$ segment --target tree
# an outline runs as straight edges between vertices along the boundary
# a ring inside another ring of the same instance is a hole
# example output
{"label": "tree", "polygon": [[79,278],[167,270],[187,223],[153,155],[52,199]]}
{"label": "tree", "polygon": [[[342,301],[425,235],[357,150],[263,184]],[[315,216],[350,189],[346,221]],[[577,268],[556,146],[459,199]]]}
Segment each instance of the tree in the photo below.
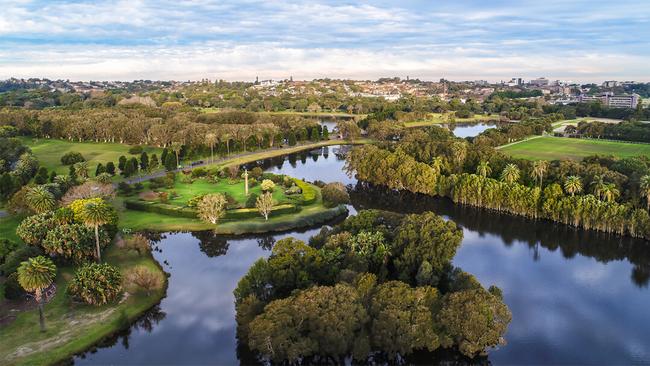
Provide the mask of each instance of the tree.
{"label": "tree", "polygon": [[95,171],[95,177],[99,176],[101,174],[106,173],[106,169],[102,163],[98,163],[98,164]]}
{"label": "tree", "polygon": [[539,160],[534,162],[533,163],[533,167],[532,172],[533,178],[537,180],[539,183],[539,187],[542,188],[543,184],[543,178],[547,171],[549,166],[549,162],[545,160]]}
{"label": "tree", "polygon": [[509,184],[514,183],[518,181],[520,177],[520,171],[516,164],[507,164],[503,171],[502,172],[501,176],[501,180]]}
{"label": "tree", "polygon": [[115,170],[115,166],[113,162],[111,161],[106,164],[106,173],[111,174],[109,175],[114,176],[116,172]]}
{"label": "tree", "polygon": [[593,187],[593,193],[598,199],[602,199],[603,197],[603,193],[606,188],[605,187],[606,185],[602,176],[603,175],[596,175],[590,185],[594,186]]}
{"label": "tree", "polygon": [[217,135],[214,133],[209,133],[205,135],[205,143],[210,147],[211,153],[211,158],[210,162],[213,163],[214,161],[214,147],[218,140]]}
{"label": "tree", "polygon": [[580,193],[582,190],[582,185],[581,178],[577,176],[570,176],[565,180],[564,187],[565,191],[571,195],[573,197],[576,193]]}
{"label": "tree", "polygon": [[127,158],[123,155],[119,157],[118,164],[118,168],[121,170],[119,171],[124,171],[127,162]]}
{"label": "tree", "polygon": [[62,156],[60,160],[63,165],[72,165],[79,162],[85,161],[85,159],[80,152],[71,151],[66,153]]}
{"label": "tree", "polygon": [[620,196],[620,192],[617,188],[615,184],[611,183],[607,184],[606,183],[602,189],[601,195],[606,202],[614,202]]}
{"label": "tree", "polygon": [[287,140],[287,142],[289,146],[295,146],[297,143],[296,135],[293,130],[291,132],[290,130]]}
{"label": "tree", "polygon": [[27,204],[33,211],[37,213],[41,213],[53,210],[56,205],[56,201],[53,194],[49,191],[43,186],[35,186],[28,190],[25,196],[25,200]]}
{"label": "tree", "polygon": [[49,287],[53,282],[56,275],[56,267],[50,259],[43,256],[30,258],[26,261],[21,263],[17,270],[18,276],[18,282],[25,291],[34,293],[35,300],[38,304],[39,314],[40,331],[45,331],[44,306],[44,296],[43,291]]}
{"label": "tree", "polygon": [[199,218],[204,221],[216,225],[220,219],[225,215],[227,200],[224,195],[219,193],[209,194],[205,195],[201,201],[197,205],[197,209]]}
{"label": "tree", "polygon": [[640,186],[641,194],[646,198],[647,208],[649,211],[650,209],[650,175],[644,175],[640,180]]}
{"label": "tree", "polygon": [[444,329],[445,338],[449,338],[454,344],[458,345],[460,352],[469,357],[473,357],[478,353],[484,352],[487,348],[503,344],[503,337],[512,318],[510,311],[501,299],[480,288],[454,292],[446,295],[437,319]]}
{"label": "tree", "polygon": [[342,119],[337,122],[336,129],[341,139],[352,140],[358,138],[361,134],[361,130],[355,121],[351,120],[344,120]]}
{"label": "tree", "polygon": [[484,178],[491,174],[491,167],[489,166],[489,162],[485,161],[481,161],[478,165],[476,170],[476,174],[481,176]]}
{"label": "tree", "polygon": [[96,258],[98,263],[101,263],[101,255],[99,235],[99,226],[103,225],[109,222],[109,218],[111,215],[110,207],[103,201],[99,202],[89,202],[83,207],[82,214],[82,219],[85,225],[94,228],[96,244]]}
{"label": "tree", "polygon": [[156,154],[152,154],[149,164],[149,167],[151,171],[153,171],[157,169],[160,163]]}
{"label": "tree", "polygon": [[82,178],[85,179],[89,177],[88,170],[88,162],[84,161],[76,163],[72,166],[74,166],[75,172],[77,176]]}
{"label": "tree", "polygon": [[167,155],[164,161],[164,165],[166,170],[169,171],[173,171],[178,168],[177,167],[176,160],[173,154],[167,154]]}
{"label": "tree", "polygon": [[145,151],[141,153],[140,162],[140,169],[143,171],[148,171],[149,167],[149,159],[148,155],[146,151]]}
{"label": "tree", "polygon": [[14,184],[10,174],[8,173],[4,173],[0,175],[0,197],[6,198],[8,197],[13,193],[14,189]]}
{"label": "tree", "polygon": [[173,152],[174,152],[176,159],[176,166],[179,166],[180,164],[180,159],[179,155],[183,147],[183,146],[181,143],[177,142],[173,142],[170,147]]}
{"label": "tree", "polygon": [[451,262],[462,239],[462,231],[453,222],[445,220],[431,212],[426,212],[420,215],[414,214],[406,216],[398,227],[391,252],[394,258],[394,264],[401,280],[410,283],[416,283],[415,278],[423,261],[428,261],[435,273],[439,275],[447,264]]}
{"label": "tree", "polygon": [[262,191],[265,192],[273,192],[273,191],[275,187],[275,183],[272,181],[268,179],[264,179],[261,183],[260,186]]}
{"label": "tree", "polygon": [[267,220],[270,213],[271,213],[274,203],[272,195],[269,191],[259,196],[256,201],[256,207],[262,216]]}
{"label": "tree", "polygon": [[36,176],[34,178],[34,183],[39,184],[39,185],[47,183],[48,179],[48,172],[46,167],[40,167],[37,172]]}
{"label": "tree", "polygon": [[340,204],[346,204],[350,202],[350,198],[346,188],[342,183],[338,182],[328,183],[321,189],[321,193],[323,200],[327,206],[332,207],[336,206]]}
{"label": "tree", "polygon": [[325,140],[329,140],[329,133],[328,128],[327,126],[323,126],[322,133],[322,139]]}

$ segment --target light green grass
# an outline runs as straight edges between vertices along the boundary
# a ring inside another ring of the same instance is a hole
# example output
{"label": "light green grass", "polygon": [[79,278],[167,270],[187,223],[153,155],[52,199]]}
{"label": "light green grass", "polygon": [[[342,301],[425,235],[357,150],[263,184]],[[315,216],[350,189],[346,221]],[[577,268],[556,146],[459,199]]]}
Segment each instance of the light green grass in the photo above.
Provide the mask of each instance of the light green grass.
{"label": "light green grass", "polygon": [[[426,120],[417,121],[413,121],[404,123],[404,126],[408,128],[422,127],[440,124],[445,124],[450,123],[450,119],[453,113],[428,113]],[[454,118],[454,123],[475,123],[486,122],[500,119],[498,115],[489,116],[487,115],[476,114],[469,118]]]}
{"label": "light green grass", "polygon": [[[132,155],[128,153],[130,146],[125,144],[113,143],[73,142],[64,140],[52,139],[37,139],[26,137],[19,138],[29,147],[38,159],[41,165],[46,167],[50,171],[54,169],[58,174],[67,174],[69,168],[61,163],[60,159],[66,152],[75,151],[81,153],[88,163],[91,176],[94,175],[94,171],[98,163],[106,164],[111,160],[117,168],[119,158],[122,154],[128,158],[135,156],[139,159],[139,155]],[[160,157],[162,149],[151,147],[144,147],[144,151],[150,156],[155,152]]]}
{"label": "light green grass", "polygon": [[19,224],[22,220],[22,217],[21,217],[11,215],[0,218],[0,238],[5,238],[15,242],[22,242],[16,234],[16,229]]}
{"label": "light green grass", "polygon": [[579,139],[555,137],[547,136],[529,140],[503,147],[501,151],[514,157],[535,160],[541,159],[546,160],[551,160],[566,159],[579,160],[585,157],[593,155],[612,155],[621,158],[641,155],[650,157],[650,144],[638,144],[622,142],[609,141],[586,139]]}
{"label": "light green grass", "polygon": [[[65,291],[73,273],[73,267],[60,267],[57,272],[57,292],[54,298],[45,306],[46,332],[40,333],[38,323],[38,311],[34,309],[20,312],[14,321],[0,328],[0,365],[48,365],[60,363],[77,353],[84,351],[104,338],[118,331],[160,301],[166,291],[165,287],[152,291],[149,296],[142,291],[128,286],[129,296],[121,302],[97,307],[88,305],[71,303]],[[104,257],[107,262],[118,266],[123,274],[131,268],[137,265],[145,266],[153,270],[161,277],[165,277],[163,272],[150,255],[139,256],[135,251],[127,251],[113,246],[105,252]]]}
{"label": "light green grass", "polygon": [[[210,183],[205,178],[194,180],[194,183],[183,183],[177,181],[173,188],[167,189],[162,189],[158,190],[170,193],[176,191],[177,197],[169,199],[169,204],[181,206],[187,206],[188,201],[193,197],[204,194],[217,193],[226,193],[233,197],[236,201],[242,205],[246,203],[247,197],[245,193],[245,184],[243,179],[237,180],[235,184],[230,184],[228,179],[221,179],[216,183]],[[277,185],[273,192],[273,197],[278,204],[287,202],[288,201],[284,193],[285,187]],[[249,188],[249,194],[261,195],[261,181],[254,186]]]}

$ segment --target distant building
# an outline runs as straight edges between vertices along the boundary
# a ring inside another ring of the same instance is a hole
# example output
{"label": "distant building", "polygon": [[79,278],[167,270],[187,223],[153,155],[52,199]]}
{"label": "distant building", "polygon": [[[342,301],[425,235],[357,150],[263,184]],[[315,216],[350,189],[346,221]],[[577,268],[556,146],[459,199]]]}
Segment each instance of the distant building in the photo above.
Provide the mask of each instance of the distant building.
{"label": "distant building", "polygon": [[548,86],[549,84],[549,80],[544,77],[539,78],[535,79],[534,79],[529,82],[530,85],[541,87],[544,86]]}
{"label": "distant building", "polygon": [[583,103],[587,103],[596,101],[600,101],[603,105],[614,108],[636,108],[639,102],[640,98],[639,94],[627,94],[615,95],[612,93],[605,93],[593,96],[584,95],[580,95],[578,101]]}
{"label": "distant building", "polygon": [[619,85],[618,81],[613,81],[607,81],[603,82],[602,86],[607,88],[611,88],[616,87]]}

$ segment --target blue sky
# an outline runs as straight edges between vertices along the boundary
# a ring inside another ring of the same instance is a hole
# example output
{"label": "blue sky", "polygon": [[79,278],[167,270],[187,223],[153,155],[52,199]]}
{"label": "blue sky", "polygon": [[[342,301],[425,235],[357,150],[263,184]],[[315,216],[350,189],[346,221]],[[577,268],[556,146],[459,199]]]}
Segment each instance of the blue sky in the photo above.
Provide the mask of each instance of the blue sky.
{"label": "blue sky", "polygon": [[650,81],[650,1],[558,1],[554,0],[536,1],[415,1],[411,0],[350,2],[342,1],[165,1],[4,1],[0,1],[0,77],[45,77],[77,80],[202,79],[251,80],[255,77],[308,79],[323,77],[367,79],[388,76],[408,76],[431,80],[443,77],[456,80],[486,79],[494,81],[517,76],[582,81],[601,81],[607,79]]}

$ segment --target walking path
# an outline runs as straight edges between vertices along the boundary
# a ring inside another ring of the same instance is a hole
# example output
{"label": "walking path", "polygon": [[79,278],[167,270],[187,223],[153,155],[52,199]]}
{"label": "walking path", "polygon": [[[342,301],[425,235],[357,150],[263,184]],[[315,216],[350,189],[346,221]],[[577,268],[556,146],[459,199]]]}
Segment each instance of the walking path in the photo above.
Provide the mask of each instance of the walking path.
{"label": "walking path", "polygon": [[546,134],[542,135],[538,135],[530,137],[517,141],[503,145],[495,147],[496,150],[500,149],[514,145],[527,141],[547,136]]}
{"label": "walking path", "polygon": [[[332,139],[323,141],[288,147],[277,147],[259,151],[255,151],[232,155],[215,159],[212,163],[208,157],[200,163],[196,161],[190,162],[187,166],[173,170],[173,172],[178,172],[189,169],[214,165],[235,164],[244,164],[253,161],[265,159],[307,150],[326,146],[344,144],[366,144],[372,140],[366,139],[361,139],[353,141],[348,141],[340,139]],[[132,178],[125,180],[126,183],[131,184],[142,182],[155,178],[165,176],[168,171],[163,170]]]}

